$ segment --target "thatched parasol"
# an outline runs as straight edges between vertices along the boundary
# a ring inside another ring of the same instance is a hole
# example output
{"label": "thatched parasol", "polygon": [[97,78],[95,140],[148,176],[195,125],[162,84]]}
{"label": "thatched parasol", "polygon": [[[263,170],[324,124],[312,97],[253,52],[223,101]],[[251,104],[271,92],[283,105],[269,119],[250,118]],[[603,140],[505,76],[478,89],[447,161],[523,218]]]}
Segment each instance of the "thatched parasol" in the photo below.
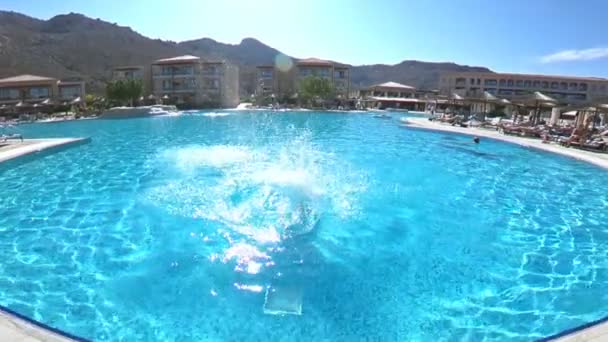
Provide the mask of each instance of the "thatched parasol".
{"label": "thatched parasol", "polygon": [[541,109],[543,107],[551,107],[556,105],[558,101],[551,97],[540,92],[535,91],[531,96],[524,100],[524,103],[528,105],[533,105],[535,111],[533,116],[531,119],[533,125],[537,124],[540,119]]}

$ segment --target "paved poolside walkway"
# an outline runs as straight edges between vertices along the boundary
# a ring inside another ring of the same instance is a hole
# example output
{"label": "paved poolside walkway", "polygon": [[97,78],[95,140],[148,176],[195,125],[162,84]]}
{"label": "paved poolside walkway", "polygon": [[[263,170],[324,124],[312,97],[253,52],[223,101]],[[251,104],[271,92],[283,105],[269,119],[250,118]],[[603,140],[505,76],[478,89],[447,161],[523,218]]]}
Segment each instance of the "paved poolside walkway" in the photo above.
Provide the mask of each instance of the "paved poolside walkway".
{"label": "paved poolside walkway", "polygon": [[0,163],[12,159],[23,156],[28,154],[40,152],[49,149],[86,141],[89,140],[86,138],[55,138],[51,139],[25,139],[23,142],[19,140],[8,140],[9,145],[3,146],[0,147]]}
{"label": "paved poolside walkway", "polygon": [[77,340],[75,340],[65,337],[51,331],[38,326],[15,316],[10,313],[0,310],[0,341],[23,342],[72,342]]}
{"label": "paved poolside walkway", "polygon": [[584,161],[598,166],[603,168],[608,169],[608,154],[583,150],[575,148],[568,148],[555,143],[544,143],[539,139],[521,137],[502,134],[493,129],[477,128],[470,128],[458,127],[431,121],[426,118],[407,118],[408,126],[416,128],[456,133],[488,138],[516,144],[526,147],[533,148],[566,156]]}
{"label": "paved poolside walkway", "polygon": [[565,336],[554,339],[552,342],[603,342],[608,341],[608,323],[602,323],[587,328],[579,331],[574,332]]}

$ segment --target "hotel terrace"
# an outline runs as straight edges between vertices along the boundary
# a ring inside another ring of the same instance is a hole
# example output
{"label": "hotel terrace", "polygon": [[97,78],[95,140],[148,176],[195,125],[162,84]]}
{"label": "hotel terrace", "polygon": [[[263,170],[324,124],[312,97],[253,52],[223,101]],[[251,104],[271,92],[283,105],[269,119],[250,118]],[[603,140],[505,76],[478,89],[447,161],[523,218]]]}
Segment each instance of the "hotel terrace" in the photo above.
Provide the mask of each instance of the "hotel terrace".
{"label": "hotel terrace", "polygon": [[280,70],[273,65],[262,65],[257,67],[256,80],[257,87],[256,94],[266,97],[272,95],[282,97],[298,91],[300,82],[305,78],[311,76],[320,77],[329,80],[335,89],[337,98],[347,98],[350,91],[350,69],[348,66],[335,63],[330,61],[313,58],[308,58],[296,62],[294,67],[285,71]]}
{"label": "hotel terrace", "polygon": [[481,97],[486,92],[500,98],[511,100],[516,100],[524,98],[537,90],[561,102],[570,103],[601,102],[608,98],[608,79],[589,77],[575,77],[501,73],[475,72],[457,72],[443,74],[440,78],[440,94],[449,95],[456,94],[467,97]]}
{"label": "hotel terrace", "polygon": [[85,85],[84,81],[73,79],[59,80],[55,78],[31,75],[26,74],[2,79],[0,79],[0,105],[8,106],[25,107],[36,105],[65,104],[72,102],[81,102],[85,94]]}
{"label": "hotel terrace", "polygon": [[420,99],[416,98],[416,88],[412,86],[402,84],[395,82],[387,82],[374,85],[359,91],[359,95],[365,103],[365,107],[372,108],[394,108],[414,110],[418,110],[424,107],[424,101]]}
{"label": "hotel terrace", "polygon": [[157,60],[152,65],[152,90],[155,97],[166,99],[179,105],[184,105],[196,107],[212,106],[219,107],[236,107],[239,102],[239,83],[238,67],[223,61],[214,62],[202,60],[198,57],[189,55]]}

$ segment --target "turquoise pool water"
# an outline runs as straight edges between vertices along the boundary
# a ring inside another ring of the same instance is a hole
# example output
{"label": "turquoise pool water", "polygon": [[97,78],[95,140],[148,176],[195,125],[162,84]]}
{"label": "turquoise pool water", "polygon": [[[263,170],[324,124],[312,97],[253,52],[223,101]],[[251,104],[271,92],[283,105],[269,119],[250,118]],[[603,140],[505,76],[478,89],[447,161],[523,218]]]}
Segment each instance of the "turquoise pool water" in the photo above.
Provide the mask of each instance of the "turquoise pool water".
{"label": "turquoise pool water", "polygon": [[[91,136],[93,142],[56,153],[0,165],[0,304],[51,326],[89,339],[114,341],[331,340],[410,340],[431,341],[531,340],[605,316],[608,305],[608,172],[580,162],[489,140],[475,146],[468,137],[401,128],[395,120],[376,120],[368,114],[224,112],[116,121],[102,120],[21,126],[26,137]],[[266,288],[279,289],[266,308],[296,310],[301,300],[301,316],[264,314]]]}

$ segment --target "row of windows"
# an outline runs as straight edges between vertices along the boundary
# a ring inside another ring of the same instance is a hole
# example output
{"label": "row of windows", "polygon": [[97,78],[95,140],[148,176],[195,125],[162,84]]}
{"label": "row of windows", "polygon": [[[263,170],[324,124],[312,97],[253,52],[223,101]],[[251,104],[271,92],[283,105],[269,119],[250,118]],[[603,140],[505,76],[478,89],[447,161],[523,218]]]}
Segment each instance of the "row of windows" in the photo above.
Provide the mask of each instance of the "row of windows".
{"label": "row of windows", "polygon": [[412,93],[400,92],[386,92],[374,91],[372,94],[372,96],[384,97],[393,97],[406,98],[413,97],[413,95]]}
{"label": "row of windows", "polygon": [[[547,81],[534,80],[490,79],[483,79],[483,85],[485,86],[512,87],[534,89],[551,89],[567,91],[586,91],[590,89],[587,83]],[[591,91],[594,92],[598,91],[601,92],[606,92],[607,86],[603,84],[598,86],[594,85],[591,86]],[[482,79],[476,78],[471,78],[467,80],[469,85],[481,85]],[[456,86],[464,86],[467,82],[466,78],[460,77],[462,78],[456,78]]]}
{"label": "row of windows", "polygon": [[29,89],[29,97],[32,98],[48,98],[49,96],[49,88],[47,87],[35,87]]}
{"label": "row of windows", "polygon": [[261,72],[260,70],[259,76],[260,78],[267,79],[273,78],[273,71],[271,70],[262,70]]}
{"label": "row of windows", "polygon": [[327,68],[300,68],[299,71],[300,76],[307,77],[305,76],[310,76],[329,77],[330,75],[330,70]]}
{"label": "row of windows", "polygon": [[20,98],[20,95],[19,90],[15,89],[5,88],[0,88],[0,99],[16,99]]}
{"label": "row of windows", "polygon": [[62,99],[75,98],[81,96],[81,87],[79,86],[67,86],[59,88],[60,95]]}
{"label": "row of windows", "polygon": [[196,80],[193,78],[189,79],[186,79],[179,82],[174,81],[170,80],[163,80],[162,83],[162,89],[165,90],[190,90],[196,88]]}
{"label": "row of windows", "polygon": [[116,71],[114,77],[114,78],[121,79],[139,79],[143,78],[143,72],[139,71]]}
{"label": "row of windows", "polygon": [[186,66],[162,66],[161,70],[161,74],[164,75],[190,75],[194,74],[194,68],[191,64]]}
{"label": "row of windows", "polygon": [[[524,90],[515,90],[503,89],[489,88],[485,88],[484,91],[489,93],[493,95],[504,96],[525,96],[529,95],[529,92]],[[586,94],[571,94],[555,92],[547,92],[545,94],[551,97],[559,99],[582,100],[586,100],[587,96]],[[475,92],[476,94],[479,92]]]}

